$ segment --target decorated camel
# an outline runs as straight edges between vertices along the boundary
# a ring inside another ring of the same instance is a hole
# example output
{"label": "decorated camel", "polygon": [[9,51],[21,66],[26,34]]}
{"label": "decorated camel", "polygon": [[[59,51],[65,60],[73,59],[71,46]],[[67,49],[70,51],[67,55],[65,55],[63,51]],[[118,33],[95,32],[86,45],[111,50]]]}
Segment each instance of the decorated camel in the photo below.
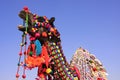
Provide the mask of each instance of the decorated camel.
{"label": "decorated camel", "polygon": [[[82,73],[80,65],[82,64],[75,64],[74,62],[79,59],[77,59],[78,57],[75,58],[71,60],[71,64],[68,63],[63,53],[63,52],[61,44],[60,34],[56,28],[54,24],[55,18],[53,17],[49,19],[45,16],[40,16],[36,14],[32,14],[26,6],[24,9],[20,11],[19,16],[19,17],[23,19],[23,25],[19,25],[18,28],[21,32],[23,32],[21,45],[19,46],[21,47],[20,50],[19,55],[18,66],[16,75],[16,79],[20,78],[19,77],[19,70],[21,65],[23,68],[23,73],[22,78],[25,79],[26,77],[26,73],[25,73],[27,69],[29,69],[38,68],[38,72],[36,80],[108,80],[104,78],[88,79],[83,79],[81,78]],[[24,56],[24,60],[22,63],[21,58],[23,54]],[[31,43],[28,43],[28,36],[29,36],[29,42]],[[28,44],[28,48],[27,45],[27,43]],[[84,48],[83,51],[84,53]],[[89,59],[88,60],[89,62]]]}

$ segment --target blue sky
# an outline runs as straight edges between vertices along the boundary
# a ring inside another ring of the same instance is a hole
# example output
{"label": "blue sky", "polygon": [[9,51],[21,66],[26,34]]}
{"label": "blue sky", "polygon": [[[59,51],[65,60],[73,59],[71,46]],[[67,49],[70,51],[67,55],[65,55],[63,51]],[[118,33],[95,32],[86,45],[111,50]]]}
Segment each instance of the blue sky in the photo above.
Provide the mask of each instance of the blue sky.
{"label": "blue sky", "polygon": [[[36,13],[43,16],[45,15],[49,18],[54,16],[56,19],[55,24],[58,30],[60,31],[61,35],[62,45],[64,52],[65,55],[68,61],[70,61],[72,56],[76,50],[77,48],[82,47],[86,49],[90,52],[97,56],[98,60],[99,58],[103,64],[106,68],[108,72],[109,76],[108,75],[108,80],[120,80],[120,51],[120,1],[118,0],[1,0],[0,7],[0,19],[1,17],[0,24],[1,22],[0,33],[1,37],[0,38],[0,76],[1,80],[15,80],[15,76],[17,67],[18,56],[19,50],[19,45],[21,41],[21,35],[22,33],[17,30],[17,26],[22,23],[22,21],[18,16],[19,11],[25,6],[28,6],[31,11],[31,12]],[[31,71],[27,71],[27,80],[34,80],[34,79],[37,74],[36,69]]]}

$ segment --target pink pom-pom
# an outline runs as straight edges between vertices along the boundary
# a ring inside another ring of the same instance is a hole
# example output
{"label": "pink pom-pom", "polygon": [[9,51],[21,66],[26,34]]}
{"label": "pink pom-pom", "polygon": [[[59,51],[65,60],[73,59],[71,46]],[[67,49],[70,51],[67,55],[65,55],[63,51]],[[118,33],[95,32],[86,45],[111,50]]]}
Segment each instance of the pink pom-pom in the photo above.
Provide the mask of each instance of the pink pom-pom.
{"label": "pink pom-pom", "polygon": [[19,55],[22,56],[22,52],[20,52]]}
{"label": "pink pom-pom", "polygon": [[36,38],[39,38],[40,36],[39,32],[38,34],[37,32],[35,35]]}
{"label": "pink pom-pom", "polygon": [[29,11],[29,10],[27,6],[26,5],[23,9],[24,11],[28,13]]}
{"label": "pink pom-pom", "polygon": [[46,28],[49,28],[51,26],[48,24],[46,24]]}
{"label": "pink pom-pom", "polygon": [[19,74],[16,74],[16,78],[19,78]]}
{"label": "pink pom-pom", "polygon": [[22,78],[25,79],[26,77],[25,73],[23,76],[22,74]]}
{"label": "pink pom-pom", "polygon": [[30,37],[30,41],[34,41],[35,39],[35,37]]}

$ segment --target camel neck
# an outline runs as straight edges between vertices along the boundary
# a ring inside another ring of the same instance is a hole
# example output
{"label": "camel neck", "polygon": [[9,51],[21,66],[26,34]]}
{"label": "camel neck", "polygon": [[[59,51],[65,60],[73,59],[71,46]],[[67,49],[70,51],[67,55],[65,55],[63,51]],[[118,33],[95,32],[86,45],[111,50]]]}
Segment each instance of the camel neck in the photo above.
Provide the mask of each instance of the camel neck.
{"label": "camel neck", "polygon": [[50,56],[52,59],[54,63],[55,70],[54,75],[57,75],[55,76],[56,80],[73,80],[75,76],[76,78],[77,76],[77,75],[74,69],[73,71],[70,66],[66,60],[65,55],[64,57],[63,51],[61,45],[61,43],[60,42],[54,43],[56,42],[48,42],[47,44],[49,55],[50,53]]}

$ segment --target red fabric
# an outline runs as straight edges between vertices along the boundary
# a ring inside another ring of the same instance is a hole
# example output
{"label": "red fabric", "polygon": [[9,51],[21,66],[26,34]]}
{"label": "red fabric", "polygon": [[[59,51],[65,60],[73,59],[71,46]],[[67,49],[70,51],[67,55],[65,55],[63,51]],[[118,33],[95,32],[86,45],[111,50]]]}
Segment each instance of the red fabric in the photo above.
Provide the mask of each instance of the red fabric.
{"label": "red fabric", "polygon": [[42,47],[42,51],[41,56],[44,57],[45,61],[45,63],[48,69],[48,67],[50,58],[47,51],[46,47],[43,45]]}

